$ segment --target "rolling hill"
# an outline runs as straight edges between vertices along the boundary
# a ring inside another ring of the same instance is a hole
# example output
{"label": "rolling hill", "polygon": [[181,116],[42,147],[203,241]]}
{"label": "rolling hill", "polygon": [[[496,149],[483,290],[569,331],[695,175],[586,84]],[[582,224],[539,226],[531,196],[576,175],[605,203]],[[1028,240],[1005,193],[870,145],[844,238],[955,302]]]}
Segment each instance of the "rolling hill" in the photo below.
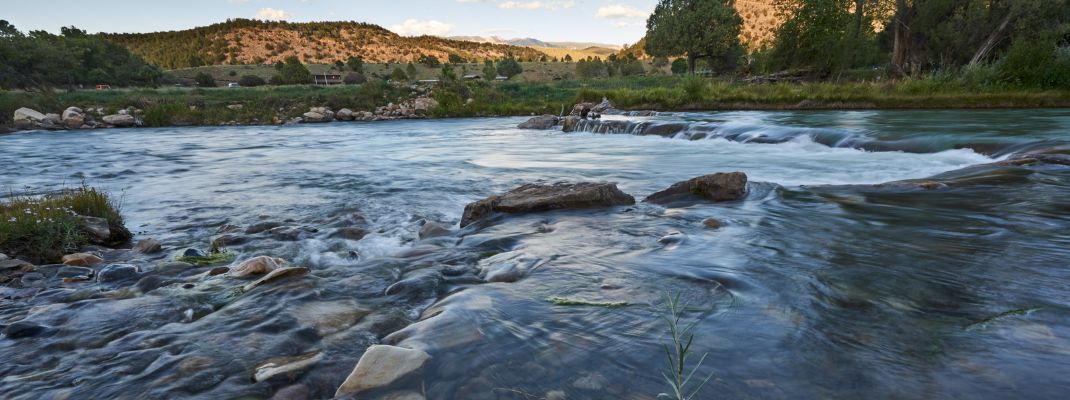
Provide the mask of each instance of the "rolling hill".
{"label": "rolling hill", "polygon": [[431,36],[407,37],[398,35],[377,25],[353,22],[328,22],[294,23],[236,19],[222,23],[180,31],[128,34],[101,34],[105,39],[121,44],[151,63],[166,69],[173,69],[225,64],[265,64],[280,61],[289,56],[297,56],[307,64],[327,64],[346,60],[352,56],[360,56],[368,63],[400,63],[415,62],[423,55],[433,56],[445,62],[452,53],[467,60],[499,59],[512,55],[522,61],[535,61],[546,55],[532,48],[502,44],[454,40]]}

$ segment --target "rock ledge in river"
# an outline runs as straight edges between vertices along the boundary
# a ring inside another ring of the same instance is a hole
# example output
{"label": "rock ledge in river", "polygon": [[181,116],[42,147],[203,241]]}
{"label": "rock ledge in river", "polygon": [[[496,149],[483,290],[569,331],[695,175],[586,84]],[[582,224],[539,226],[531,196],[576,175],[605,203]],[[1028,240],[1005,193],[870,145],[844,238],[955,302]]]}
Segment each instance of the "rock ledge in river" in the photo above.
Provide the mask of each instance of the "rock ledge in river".
{"label": "rock ledge in river", "polygon": [[734,172],[730,173],[719,173],[697,177],[687,181],[679,182],[666,189],[648,196],[644,201],[645,202],[663,205],[679,201],[700,197],[713,202],[730,201],[742,199],[746,194],[747,175],[741,172]]}
{"label": "rock ledge in river", "polygon": [[464,227],[489,216],[495,212],[510,213],[523,213],[555,210],[595,208],[635,204],[635,198],[620,191],[614,183],[598,182],[580,182],[578,183],[558,183],[550,185],[538,184],[527,184],[500,195],[491,197],[468,204],[465,208],[460,225]]}
{"label": "rock ledge in river", "polygon": [[386,345],[373,345],[367,349],[351,373],[337,390],[334,397],[340,397],[357,394],[372,389],[386,386],[404,376],[421,368],[430,357],[427,353],[422,351]]}

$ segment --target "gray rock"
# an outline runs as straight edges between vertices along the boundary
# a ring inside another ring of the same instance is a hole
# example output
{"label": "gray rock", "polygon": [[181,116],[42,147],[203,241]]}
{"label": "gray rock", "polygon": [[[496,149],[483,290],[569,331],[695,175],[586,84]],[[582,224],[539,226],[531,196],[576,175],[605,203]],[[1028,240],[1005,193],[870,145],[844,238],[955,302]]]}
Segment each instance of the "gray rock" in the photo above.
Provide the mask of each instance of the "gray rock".
{"label": "gray rock", "polygon": [[44,114],[32,109],[23,107],[15,110],[13,117],[13,122],[17,129],[27,129],[35,127],[42,123],[46,117]]}
{"label": "gray rock", "polygon": [[250,225],[245,231],[246,234],[256,234],[278,227],[283,226],[283,223],[276,221],[267,221]]}
{"label": "gray rock", "polygon": [[576,127],[582,119],[577,116],[569,116],[563,119],[563,123],[562,132],[571,132],[575,131]]}
{"label": "gray rock", "polygon": [[162,246],[160,242],[154,239],[149,238],[141,240],[135,245],[135,250],[144,254],[152,254],[160,252],[162,250]]}
{"label": "gray rock", "polygon": [[20,280],[21,286],[25,288],[28,287],[43,287],[47,286],[47,279],[42,273],[38,272],[31,272],[23,275]]}
{"label": "gray rock", "polygon": [[310,391],[307,385],[301,384],[294,384],[281,389],[274,394],[269,400],[307,400],[310,396]]}
{"label": "gray rock", "polygon": [[246,236],[234,234],[224,234],[219,236],[212,241],[210,251],[213,252],[218,252],[231,246],[238,245],[245,243],[249,240]]}
{"label": "gray rock", "polygon": [[207,255],[204,251],[197,249],[191,248],[187,248],[178,254],[182,257],[207,257]]}
{"label": "gray rock", "polygon": [[259,286],[283,279],[287,277],[307,275],[310,271],[307,267],[285,267],[283,268],[276,269],[268,273],[263,277],[242,287],[242,292],[248,292]]}
{"label": "gray rock", "polygon": [[142,293],[148,293],[159,288],[164,287],[178,282],[180,281],[170,280],[158,275],[149,275],[140,279],[135,285]]}
{"label": "gray rock", "polygon": [[430,221],[426,221],[421,227],[419,231],[418,235],[421,240],[426,239],[437,237],[446,236],[452,232],[447,228],[435,222]]}
{"label": "gray rock", "polygon": [[140,275],[140,270],[138,266],[129,264],[112,264],[104,267],[97,273],[97,281],[101,283],[110,283],[127,281],[137,279]]}
{"label": "gray rock", "polygon": [[117,127],[131,127],[136,124],[136,120],[134,116],[127,114],[115,114],[113,115],[107,115],[102,118],[103,122],[110,125]]}
{"label": "gray rock", "polygon": [[348,240],[357,241],[361,240],[367,235],[367,231],[365,229],[353,227],[344,227],[342,228],[338,228],[335,232],[331,234],[330,238],[340,238]]}
{"label": "gray rock", "polygon": [[323,354],[319,351],[312,352],[292,357],[283,357],[270,359],[264,362],[256,368],[253,378],[253,382],[263,382],[277,376],[287,374],[296,374],[316,364],[324,358]]}
{"label": "gray rock", "polygon": [[186,262],[170,261],[172,262],[164,262],[156,265],[152,270],[153,273],[159,274],[167,276],[177,275],[194,268],[194,265]]}
{"label": "gray rock", "polygon": [[664,190],[653,194],[646,198],[643,202],[665,205],[680,201],[700,199],[716,202],[737,200],[742,198],[746,195],[747,175],[741,172],[719,173],[698,177],[687,181],[679,182]]}
{"label": "gray rock", "polygon": [[385,294],[389,296],[392,295],[403,294],[411,297],[426,298],[436,296],[444,287],[444,279],[442,275],[437,272],[431,272],[421,274],[407,278],[393,284],[386,289]]}
{"label": "gray rock", "polygon": [[336,120],[341,121],[352,121],[355,119],[355,115],[353,111],[347,108],[343,108],[337,112],[335,116]]}
{"label": "gray rock", "polygon": [[6,254],[0,253],[0,261],[5,261],[9,259],[9,258]]}
{"label": "gray rock", "polygon": [[494,196],[466,205],[460,226],[464,227],[489,216],[495,212],[512,213],[522,213],[569,209],[580,209],[606,207],[635,204],[634,198],[620,191],[615,184],[602,182],[582,182],[578,183],[559,183],[551,185],[535,184],[524,185],[498,196]]}
{"label": "gray rock", "polygon": [[4,328],[3,333],[7,338],[14,339],[23,338],[36,336],[46,331],[46,327],[30,321],[23,320],[14,323]]}
{"label": "gray rock", "polygon": [[60,268],[57,272],[55,276],[60,279],[68,278],[72,278],[83,277],[90,278],[94,275],[94,271],[91,268],[74,266],[65,266]]}
{"label": "gray rock", "polygon": [[547,130],[553,128],[560,120],[557,116],[551,115],[544,115],[540,116],[534,117],[525,122],[517,126],[520,129]]}
{"label": "gray rock", "polygon": [[306,237],[310,234],[316,232],[316,230],[308,227],[283,226],[270,229],[266,232],[276,240],[285,241],[295,241],[300,240]]}

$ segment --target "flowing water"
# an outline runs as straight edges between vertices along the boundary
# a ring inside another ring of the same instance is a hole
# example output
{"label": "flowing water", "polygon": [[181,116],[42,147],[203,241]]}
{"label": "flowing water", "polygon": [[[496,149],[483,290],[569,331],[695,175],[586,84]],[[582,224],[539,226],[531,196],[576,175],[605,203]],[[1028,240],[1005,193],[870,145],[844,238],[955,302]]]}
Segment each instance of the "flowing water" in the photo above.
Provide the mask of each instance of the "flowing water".
{"label": "flowing water", "polygon": [[[56,278],[32,287],[0,289],[0,326],[24,319],[49,327],[45,334],[23,339],[0,338],[0,399],[159,398],[268,398],[284,387],[303,384],[311,398],[330,398],[369,345],[382,343],[420,349],[432,356],[423,370],[372,394],[411,391],[433,399],[649,399],[665,391],[665,294],[678,292],[688,304],[687,321],[697,321],[691,361],[708,354],[697,376],[714,376],[697,398],[1059,398],[1070,389],[1070,201],[1070,167],[1054,163],[984,166],[1030,150],[1066,153],[1070,111],[1062,110],[980,111],[736,112],[624,117],[582,125],[579,133],[517,130],[521,118],[410,121],[306,126],[149,129],[54,133],[34,132],[0,136],[0,186],[21,193],[42,193],[85,181],[124,197],[123,212],[132,231],[164,242],[166,253],[155,257],[119,251],[106,254],[177,283],[144,293],[127,284],[64,283]],[[670,208],[650,205],[505,216],[457,230],[465,204],[530,182],[610,181],[639,198],[696,175],[741,170],[751,178],[745,201]],[[159,266],[185,247],[206,249],[221,226],[266,223],[300,227],[294,235],[250,234],[228,248],[242,259],[267,254],[311,268],[310,274],[239,293],[240,279],[204,276],[205,268],[174,272]],[[313,366],[255,383],[253,371],[267,360],[319,352]],[[546,301],[552,297],[628,303],[627,307],[565,306]],[[419,241],[417,232],[424,220],[452,227],[448,236]],[[332,234],[348,224],[366,227],[370,234],[356,242]],[[505,269],[520,277],[514,282],[484,282],[485,272]],[[909,178],[940,182],[939,188],[897,185],[873,185]],[[722,221],[721,230],[703,227],[706,218]]]}

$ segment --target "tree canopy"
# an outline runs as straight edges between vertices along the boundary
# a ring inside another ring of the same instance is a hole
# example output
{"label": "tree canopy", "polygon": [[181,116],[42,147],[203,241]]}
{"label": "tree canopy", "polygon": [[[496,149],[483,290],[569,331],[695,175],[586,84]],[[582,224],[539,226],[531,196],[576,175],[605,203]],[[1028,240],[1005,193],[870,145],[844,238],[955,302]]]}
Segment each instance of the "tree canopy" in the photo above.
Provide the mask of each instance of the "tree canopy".
{"label": "tree canopy", "polygon": [[659,0],[652,15],[648,19],[644,50],[651,56],[664,57],[685,55],[688,59],[689,70],[693,75],[697,59],[707,59],[711,65],[717,69],[732,69],[745,52],[739,38],[742,20],[734,8],[734,2],[730,0]]}

